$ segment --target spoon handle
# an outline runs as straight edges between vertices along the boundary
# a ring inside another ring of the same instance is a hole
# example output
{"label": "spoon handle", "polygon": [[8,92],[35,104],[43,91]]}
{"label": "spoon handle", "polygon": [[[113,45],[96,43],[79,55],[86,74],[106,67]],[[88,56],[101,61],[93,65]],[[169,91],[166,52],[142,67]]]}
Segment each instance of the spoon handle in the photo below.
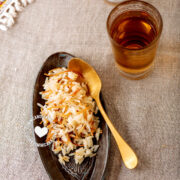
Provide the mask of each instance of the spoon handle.
{"label": "spoon handle", "polygon": [[98,107],[108,126],[111,131],[111,132],[115,139],[119,149],[124,163],[127,168],[131,169],[135,168],[138,162],[137,156],[136,155],[132,149],[124,140],[120,135],[114,126],[111,121],[108,117],[104,110],[100,101],[98,97],[96,100],[96,102]]}

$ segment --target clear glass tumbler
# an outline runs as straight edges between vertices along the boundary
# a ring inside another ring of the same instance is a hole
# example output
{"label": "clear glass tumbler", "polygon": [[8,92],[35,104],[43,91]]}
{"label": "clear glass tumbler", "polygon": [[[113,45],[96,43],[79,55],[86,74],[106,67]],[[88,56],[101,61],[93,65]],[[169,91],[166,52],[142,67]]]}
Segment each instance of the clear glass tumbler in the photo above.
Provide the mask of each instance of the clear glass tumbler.
{"label": "clear glass tumbler", "polygon": [[128,0],[130,1],[125,1],[117,5],[110,13],[107,20],[107,30],[111,43],[114,56],[117,64],[120,70],[123,75],[132,79],[138,79],[143,77],[147,75],[153,67],[154,59],[156,52],[159,40],[162,30],[163,24],[161,16],[159,12],[155,7],[148,3],[142,1],[132,0]]}

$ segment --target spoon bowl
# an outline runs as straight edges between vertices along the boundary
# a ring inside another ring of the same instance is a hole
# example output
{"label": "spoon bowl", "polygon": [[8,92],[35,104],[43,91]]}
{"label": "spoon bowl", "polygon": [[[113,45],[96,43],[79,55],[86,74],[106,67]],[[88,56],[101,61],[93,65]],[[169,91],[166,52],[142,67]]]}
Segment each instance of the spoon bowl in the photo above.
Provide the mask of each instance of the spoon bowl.
{"label": "spoon bowl", "polygon": [[98,96],[101,90],[101,86],[102,86],[101,80],[96,72],[92,67],[82,60],[78,58],[74,58],[70,60],[68,65],[68,69],[72,70],[81,74],[82,74],[86,81],[88,85],[89,90],[92,97],[94,97]]}

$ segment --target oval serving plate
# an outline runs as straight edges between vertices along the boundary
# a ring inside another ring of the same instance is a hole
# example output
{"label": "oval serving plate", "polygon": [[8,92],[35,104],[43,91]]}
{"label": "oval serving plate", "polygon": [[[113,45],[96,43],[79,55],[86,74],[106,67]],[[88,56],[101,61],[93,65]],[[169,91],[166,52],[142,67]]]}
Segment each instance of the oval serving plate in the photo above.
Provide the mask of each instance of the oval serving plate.
{"label": "oval serving plate", "polygon": [[[109,137],[109,131],[107,126],[100,113],[98,115],[100,118],[100,126],[103,132],[98,143],[100,146],[95,157],[91,158],[86,158],[81,165],[76,165],[73,159],[64,166],[59,163],[58,158],[51,150],[51,145],[44,147],[38,147],[39,154],[46,170],[51,180],[89,180],[87,179],[93,180],[99,180],[103,179],[106,167],[108,157],[109,147],[110,138]],[[50,70],[54,68],[61,67],[67,67],[70,59],[74,57],[73,55],[64,52],[60,52],[52,55],[47,59],[41,68],[37,77],[34,88],[33,99],[33,117],[40,115],[40,109],[37,105],[37,103],[45,104],[45,103],[41,96],[39,92],[43,91],[43,85],[45,81],[45,77],[44,73],[46,73]],[[44,143],[46,138],[47,137],[39,138],[35,133],[35,139],[37,143]],[[39,120],[34,121],[34,127],[38,126],[43,127],[40,123],[42,119],[37,119]],[[101,100],[104,107],[103,99],[101,93]]]}

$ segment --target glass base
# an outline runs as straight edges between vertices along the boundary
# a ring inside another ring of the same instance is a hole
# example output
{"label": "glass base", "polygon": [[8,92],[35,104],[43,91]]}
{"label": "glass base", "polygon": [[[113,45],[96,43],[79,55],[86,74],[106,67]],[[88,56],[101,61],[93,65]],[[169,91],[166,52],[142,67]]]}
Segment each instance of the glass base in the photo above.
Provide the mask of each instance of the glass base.
{"label": "glass base", "polygon": [[133,73],[135,74],[131,73],[128,73],[123,71],[120,66],[116,63],[117,68],[118,68],[121,75],[129,79],[136,80],[142,79],[146,77],[150,74],[151,74],[154,67],[154,64],[151,64],[151,65],[147,70],[140,73]]}
{"label": "glass base", "polygon": [[105,0],[106,2],[113,3],[119,3],[123,1],[124,0]]}
{"label": "glass base", "polygon": [[119,2],[122,2],[124,0],[107,0],[105,1],[117,3]]}

